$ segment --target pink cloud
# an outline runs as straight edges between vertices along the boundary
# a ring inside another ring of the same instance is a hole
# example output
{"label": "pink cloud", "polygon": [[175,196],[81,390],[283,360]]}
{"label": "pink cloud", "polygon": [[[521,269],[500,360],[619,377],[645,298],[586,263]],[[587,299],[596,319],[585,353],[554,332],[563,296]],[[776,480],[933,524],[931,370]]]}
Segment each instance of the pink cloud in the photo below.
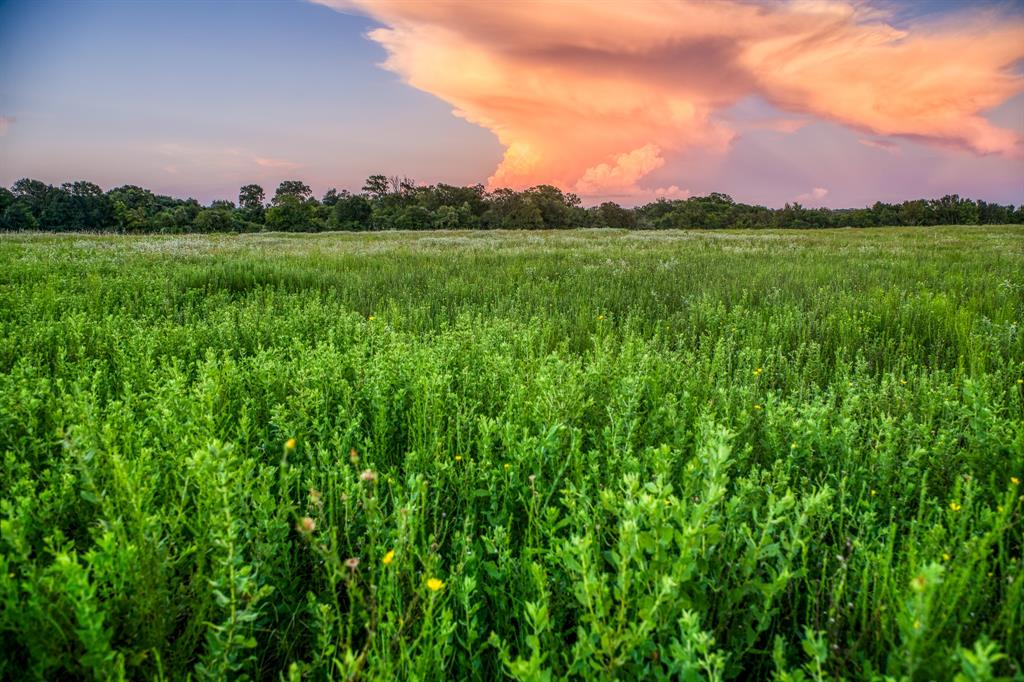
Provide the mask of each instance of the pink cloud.
{"label": "pink cloud", "polygon": [[[966,12],[948,24],[918,24],[902,30],[887,23],[885,14],[857,1],[796,1],[761,4],[732,0],[652,0],[642,3],[563,3],[355,0],[314,0],[337,9],[363,12],[386,26],[368,34],[389,53],[383,66],[401,76],[408,84],[447,101],[457,115],[494,132],[506,155],[489,179],[489,186],[521,187],[546,182],[586,194],[643,193],[643,178],[665,163],[665,157],[698,148],[722,153],[736,137],[739,124],[720,121],[714,115],[748,96],[758,96],[788,113],[833,121],[882,137],[902,136],[982,154],[1018,154],[1021,144],[1020,134],[991,125],[981,114],[1024,90],[1024,79],[1010,68],[1024,56],[1024,21],[985,12]],[[786,118],[744,126],[795,132],[807,119]]]}
{"label": "pink cloud", "polygon": [[574,187],[576,191],[585,196],[594,196],[618,194],[623,195],[635,194],[638,190],[636,182],[652,171],[664,165],[665,161],[658,146],[653,144],[647,145],[617,156],[612,164],[603,163],[587,168]]}
{"label": "pink cloud", "polygon": [[300,168],[301,164],[285,160],[256,156],[252,156],[253,160],[260,167],[285,170],[294,170]]}
{"label": "pink cloud", "polygon": [[6,136],[10,126],[14,124],[16,120],[14,117],[4,116],[0,116],[0,137]]}
{"label": "pink cloud", "polygon": [[795,199],[797,202],[804,203],[811,203],[820,204],[821,202],[829,193],[828,189],[820,187],[815,187],[809,192],[798,195]]}
{"label": "pink cloud", "polygon": [[173,173],[181,172],[183,168],[196,168],[215,169],[232,172],[250,170],[254,166],[262,169],[282,171],[289,171],[301,168],[301,164],[286,160],[262,156],[247,150],[233,147],[214,148],[173,143],[164,143],[157,146],[155,150],[160,155],[173,162],[162,166],[164,172]]}
{"label": "pink cloud", "polygon": [[902,151],[898,144],[885,140],[875,140],[862,138],[857,141],[865,146],[883,151],[892,154],[900,154]]}

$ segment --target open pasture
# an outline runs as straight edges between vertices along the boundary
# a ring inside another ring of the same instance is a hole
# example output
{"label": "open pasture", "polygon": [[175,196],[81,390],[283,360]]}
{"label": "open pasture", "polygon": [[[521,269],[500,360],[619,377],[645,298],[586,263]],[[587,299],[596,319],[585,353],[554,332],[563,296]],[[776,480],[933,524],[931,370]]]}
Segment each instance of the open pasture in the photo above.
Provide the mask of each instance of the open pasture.
{"label": "open pasture", "polygon": [[0,677],[384,679],[883,679],[989,679],[1024,675],[1024,578],[1021,571],[1024,453],[1024,231],[1019,226],[744,232],[569,231],[177,236],[4,235],[0,249]]}

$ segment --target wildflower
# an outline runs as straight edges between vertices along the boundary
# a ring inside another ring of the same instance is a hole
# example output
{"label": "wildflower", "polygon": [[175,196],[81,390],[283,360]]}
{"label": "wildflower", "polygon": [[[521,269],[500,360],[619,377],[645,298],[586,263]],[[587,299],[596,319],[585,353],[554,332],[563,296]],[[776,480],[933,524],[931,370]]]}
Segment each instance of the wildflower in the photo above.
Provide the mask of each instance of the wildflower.
{"label": "wildflower", "polygon": [[870,492],[870,496],[872,497],[876,496],[876,491],[875,489],[871,489]]}
{"label": "wildflower", "polygon": [[952,511],[956,512],[960,510],[961,509],[961,505],[954,501],[950,502],[949,506]]}
{"label": "wildflower", "polygon": [[368,316],[368,321],[373,321],[377,318],[372,314]]}
{"label": "wildflower", "polygon": [[393,561],[395,553],[393,549],[385,554],[382,559],[382,563],[385,565],[389,565]]}
{"label": "wildflower", "polygon": [[351,571],[355,571],[360,563],[360,559],[357,557],[351,557],[346,560],[345,564]]}
{"label": "wildflower", "polygon": [[321,492],[314,488],[309,488],[309,498],[311,503],[315,505],[321,505]]}
{"label": "wildflower", "polygon": [[599,321],[603,321],[605,318],[606,317],[602,314],[600,314],[597,316],[597,320]]}
{"label": "wildflower", "polygon": [[1011,476],[1010,479],[1011,483],[1015,486],[1019,485],[1020,484],[1020,480],[1019,478],[1015,476]]}
{"label": "wildflower", "polygon": [[315,530],[316,526],[314,519],[308,516],[302,518],[299,522],[296,527],[299,532],[305,534],[310,534]]}
{"label": "wildflower", "polygon": [[427,586],[432,592],[436,592],[440,590],[444,587],[444,582],[437,578],[431,578],[426,581]]}
{"label": "wildflower", "polygon": [[907,383],[907,381],[903,379],[900,380],[901,385],[906,385]]}
{"label": "wildflower", "polygon": [[504,470],[506,470],[506,471],[510,469],[510,465],[508,463],[504,463],[503,466]]}
{"label": "wildflower", "polygon": [[454,458],[456,462],[461,461],[462,459],[462,455],[457,454]]}
{"label": "wildflower", "polygon": [[528,476],[528,479],[531,485],[535,482],[536,478],[536,474],[532,474]]}
{"label": "wildflower", "polygon": [[943,553],[943,555],[942,556],[944,561],[950,561],[951,557],[949,553]]}
{"label": "wildflower", "polygon": [[798,446],[796,442],[793,442],[791,445],[791,450],[793,450],[797,449]]}
{"label": "wildflower", "polygon": [[351,448],[349,454],[350,462],[355,463],[358,461],[359,457],[358,453],[355,448]]}
{"label": "wildflower", "polygon": [[286,441],[284,446],[286,450],[294,450],[296,446],[296,438],[290,438]]}
{"label": "wildflower", "polygon": [[367,469],[362,471],[359,477],[361,481],[369,483],[375,481],[377,477],[376,473],[372,469]]}
{"label": "wildflower", "polygon": [[763,368],[761,367],[758,367],[752,371],[755,376],[759,376],[763,372]]}
{"label": "wildflower", "polygon": [[762,409],[762,405],[760,404],[755,404],[754,406],[754,410],[756,411],[760,411]]}

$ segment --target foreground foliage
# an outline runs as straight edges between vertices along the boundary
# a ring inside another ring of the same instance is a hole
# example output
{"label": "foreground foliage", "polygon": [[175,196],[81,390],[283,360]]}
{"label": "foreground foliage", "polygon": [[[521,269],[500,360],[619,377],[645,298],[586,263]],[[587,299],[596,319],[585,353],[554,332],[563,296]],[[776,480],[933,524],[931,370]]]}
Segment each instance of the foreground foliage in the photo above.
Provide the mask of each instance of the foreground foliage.
{"label": "foreground foliage", "polygon": [[1021,556],[1024,459],[1024,234],[1018,227],[784,233],[639,233],[611,232],[130,238],[18,236],[0,239],[0,677],[193,678],[649,679],[1020,679],[1024,649]]}

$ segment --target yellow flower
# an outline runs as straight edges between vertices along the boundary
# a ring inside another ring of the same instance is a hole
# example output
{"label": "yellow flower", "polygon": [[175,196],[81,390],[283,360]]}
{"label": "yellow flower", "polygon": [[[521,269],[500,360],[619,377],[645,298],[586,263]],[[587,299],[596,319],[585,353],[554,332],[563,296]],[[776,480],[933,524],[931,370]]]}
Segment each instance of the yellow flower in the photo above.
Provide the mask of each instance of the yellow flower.
{"label": "yellow flower", "polygon": [[759,411],[762,409],[762,405],[760,404],[755,404],[754,406],[754,410]]}
{"label": "yellow flower", "polygon": [[955,512],[960,510],[962,506],[958,503],[954,501],[955,502],[950,502],[949,506],[951,510]]}
{"label": "yellow flower", "polygon": [[1011,476],[1010,479],[1011,483],[1016,486],[1020,484],[1020,480],[1019,478],[1015,476]]}
{"label": "yellow flower", "polygon": [[394,550],[390,550],[382,557],[382,563],[385,565],[389,565],[393,561],[395,552]]}
{"label": "yellow flower", "polygon": [[906,385],[907,383],[907,381],[902,379],[900,381],[901,385]]}
{"label": "yellow flower", "polygon": [[294,450],[296,446],[296,438],[290,438],[286,441],[284,446],[286,450]]}
{"label": "yellow flower", "polygon": [[431,578],[427,580],[426,585],[431,591],[436,592],[440,590],[444,587],[444,582],[437,578]]}
{"label": "yellow flower", "polygon": [[757,367],[753,372],[754,375],[759,375],[763,372],[763,368],[759,367]]}
{"label": "yellow flower", "polygon": [[457,462],[462,460],[462,455],[455,455],[454,459],[457,461]]}
{"label": "yellow flower", "polygon": [[510,466],[508,463],[504,463],[503,466],[503,467],[506,471],[509,470]]}
{"label": "yellow flower", "polygon": [[791,450],[795,450],[798,447],[796,442],[793,442],[791,445]]}
{"label": "yellow flower", "polygon": [[606,318],[605,317],[602,313],[597,316],[597,320],[602,321]]}
{"label": "yellow flower", "polygon": [[948,562],[951,558],[950,554],[946,553],[943,553],[943,560]]}
{"label": "yellow flower", "polygon": [[876,497],[876,490],[872,489],[870,491],[870,496],[874,497],[875,495]]}
{"label": "yellow flower", "polygon": [[368,316],[368,321],[373,321],[377,318],[372,314]]}

